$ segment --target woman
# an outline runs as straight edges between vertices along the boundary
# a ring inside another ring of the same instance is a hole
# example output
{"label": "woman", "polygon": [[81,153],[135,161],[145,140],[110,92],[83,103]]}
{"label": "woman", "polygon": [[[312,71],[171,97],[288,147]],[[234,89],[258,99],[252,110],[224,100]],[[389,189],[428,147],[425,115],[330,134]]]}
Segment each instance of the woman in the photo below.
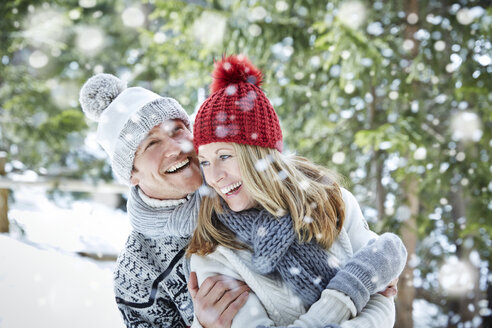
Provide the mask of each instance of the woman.
{"label": "woman", "polygon": [[[212,94],[204,103],[197,114],[194,127],[194,144],[207,182],[220,197],[204,197],[201,204],[198,225],[189,247],[188,254],[198,254],[191,257],[191,268],[202,282],[207,276],[220,272],[245,281],[254,292],[233,321],[233,327],[255,327],[259,325],[288,325],[318,327],[341,323],[352,315],[361,314],[341,326],[392,327],[394,320],[393,303],[375,295],[367,305],[370,295],[382,289],[403,270],[407,254],[401,242],[395,235],[385,234],[366,246],[375,235],[366,228],[358,204],[349,192],[340,188],[332,174],[300,157],[282,155],[282,134],[276,113],[261,89],[261,73],[243,56],[232,56],[217,63],[213,76]],[[346,263],[339,272],[338,260]]]}

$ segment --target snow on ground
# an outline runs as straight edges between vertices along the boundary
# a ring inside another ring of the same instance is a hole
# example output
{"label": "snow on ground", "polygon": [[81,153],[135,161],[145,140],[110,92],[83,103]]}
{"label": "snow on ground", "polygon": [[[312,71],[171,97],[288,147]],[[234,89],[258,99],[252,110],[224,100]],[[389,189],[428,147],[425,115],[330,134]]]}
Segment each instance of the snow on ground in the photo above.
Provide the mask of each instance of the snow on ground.
{"label": "snow on ground", "polygon": [[48,327],[53,328],[123,327],[123,322],[117,309],[112,290],[112,262],[99,264],[95,261],[72,255],[64,254],[54,250],[43,250],[16,240],[6,234],[0,234],[0,257],[2,261],[0,273],[0,328]]}
{"label": "snow on ground", "polygon": [[[103,204],[87,200],[62,200],[63,207],[49,200],[42,188],[34,188],[19,188],[14,195],[15,202],[10,204],[9,219],[15,222],[24,232],[27,239],[35,243],[47,245],[69,252],[83,252],[99,254],[117,255],[123,247],[131,229],[126,213],[122,211],[113,209]],[[13,233],[16,227],[11,227]]]}
{"label": "snow on ground", "polygon": [[114,262],[96,261],[76,255],[76,252],[115,256],[120,252],[131,229],[125,213],[93,201],[67,201],[62,207],[49,200],[42,189],[34,188],[22,188],[15,191],[14,196],[15,202],[10,202],[9,217],[11,224],[11,234],[0,234],[0,257],[2,261],[0,267],[0,328],[48,327],[53,328],[99,327],[118,328],[124,326],[115,302],[112,288],[112,274]]}

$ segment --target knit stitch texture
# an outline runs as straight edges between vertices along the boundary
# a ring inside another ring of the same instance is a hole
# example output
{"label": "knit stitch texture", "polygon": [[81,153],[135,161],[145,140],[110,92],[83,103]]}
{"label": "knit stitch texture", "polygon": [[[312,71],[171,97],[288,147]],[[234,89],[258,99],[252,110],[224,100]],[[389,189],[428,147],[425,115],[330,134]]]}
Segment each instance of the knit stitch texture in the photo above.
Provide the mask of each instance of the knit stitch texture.
{"label": "knit stitch texture", "polygon": [[128,213],[134,230],[130,235],[123,250],[118,258],[113,278],[116,301],[127,327],[150,327],[154,328],[175,327],[185,327],[190,326],[193,320],[193,305],[187,289],[187,278],[189,274],[189,261],[183,256],[196,223],[196,215],[199,205],[199,194],[191,195],[188,201],[178,206],[167,206],[167,202],[160,202],[164,205],[159,207],[157,199],[151,203],[142,199],[137,188],[133,187],[131,191],[127,207]]}
{"label": "knit stitch texture", "polygon": [[191,325],[193,318],[193,305],[186,286],[187,282],[184,272],[185,261],[184,252],[190,238],[180,238],[169,236],[164,236],[160,238],[147,238],[134,230],[130,235],[123,250],[118,258],[113,276],[114,290],[117,306],[122,314],[125,325],[129,328],[140,327],[166,328],[173,327],[183,328]]}
{"label": "knit stitch texture", "polygon": [[289,214],[278,220],[265,210],[252,209],[236,213],[229,210],[218,216],[225,225],[236,234],[241,241],[251,247],[253,252],[253,268],[257,273],[268,274],[277,270],[286,284],[298,295],[305,305],[309,306],[318,300],[322,292],[330,280],[336,273],[338,268],[333,265],[337,261],[330,261],[331,256],[314,242],[300,243],[293,230],[292,219]]}
{"label": "knit stitch texture", "polygon": [[137,187],[132,187],[130,192],[131,194],[128,200],[127,206],[128,214],[132,226],[137,232],[141,233],[147,237],[153,238],[168,235],[180,237],[188,237],[192,235],[197,223],[197,219],[200,203],[200,196],[198,192],[194,193],[189,196],[189,200],[178,206],[165,206],[157,207],[147,201],[143,200]]}
{"label": "knit stitch texture", "polygon": [[217,217],[244,243],[251,247],[253,252],[253,270],[262,274],[268,274],[277,270],[287,285],[299,296],[307,307],[319,299],[322,291],[326,288],[330,288],[343,292],[351,298],[359,313],[367,303],[370,295],[382,290],[394,279],[401,274],[405,264],[407,255],[406,250],[400,238],[394,234],[388,233],[384,234],[361,249],[346,263],[342,270],[338,272],[337,260],[331,257],[328,252],[314,242],[300,243],[296,237],[290,215],[277,219],[265,210],[252,209],[236,213],[229,209]]}
{"label": "knit stitch texture", "polygon": [[400,238],[394,234],[390,233],[386,233],[373,240],[372,240],[364,247],[357,251],[351,259],[347,262],[343,268],[330,282],[327,287],[343,292],[351,297],[359,313],[367,303],[371,294],[381,291],[394,279],[400,275],[403,270],[406,263],[407,255],[406,249]]}
{"label": "knit stitch texture", "polygon": [[179,119],[190,129],[190,122],[187,113],[175,99],[161,96],[149,90],[139,87],[125,88],[127,84],[110,74],[97,74],[88,80],[81,89],[79,101],[86,116],[91,119],[98,121],[98,126],[96,140],[106,152],[110,158],[113,172],[121,183],[131,186],[130,180],[135,154],[139,145],[147,136],[150,130],[167,120]]}
{"label": "knit stitch texture", "polygon": [[194,131],[194,146],[197,153],[199,146],[215,142],[231,142],[242,144],[254,145],[273,149],[282,150],[282,133],[278,117],[273,107],[258,83],[261,79],[261,72],[256,68],[243,56],[231,56],[218,61],[212,74],[214,79],[213,85],[219,81],[222,82],[205,101],[201,106],[195,118]]}

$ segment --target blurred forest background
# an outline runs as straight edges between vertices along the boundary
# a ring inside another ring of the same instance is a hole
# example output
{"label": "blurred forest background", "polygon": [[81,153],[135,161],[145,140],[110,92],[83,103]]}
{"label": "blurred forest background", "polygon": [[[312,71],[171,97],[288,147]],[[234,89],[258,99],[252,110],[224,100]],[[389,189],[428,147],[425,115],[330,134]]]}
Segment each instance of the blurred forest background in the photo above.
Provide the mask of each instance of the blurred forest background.
{"label": "blurred forest background", "polygon": [[[426,0],[364,1],[274,0],[270,1],[248,0],[73,0],[55,1],[5,0],[0,3],[0,166],[3,197],[16,186],[16,176],[28,176],[30,181],[56,181],[48,191],[56,201],[56,185],[57,179],[69,179],[89,186],[104,181],[110,184],[113,180],[107,158],[90,148],[96,126],[86,121],[78,103],[79,88],[90,76],[102,72],[111,73],[129,82],[175,98],[192,114],[207,96],[213,62],[224,54],[244,53],[264,72],[264,90],[280,116],[287,148],[341,173],[347,178],[349,188],[358,199],[373,230],[397,232],[405,241],[410,257],[399,283],[396,328],[418,327],[414,307],[424,308],[432,319],[425,327],[492,327],[492,274],[490,270],[492,243],[492,42],[492,7],[490,1],[469,0],[451,1]],[[8,232],[7,206],[2,202],[1,231]],[[72,197],[87,197],[85,193],[75,192]],[[10,195],[9,205],[16,202]]]}

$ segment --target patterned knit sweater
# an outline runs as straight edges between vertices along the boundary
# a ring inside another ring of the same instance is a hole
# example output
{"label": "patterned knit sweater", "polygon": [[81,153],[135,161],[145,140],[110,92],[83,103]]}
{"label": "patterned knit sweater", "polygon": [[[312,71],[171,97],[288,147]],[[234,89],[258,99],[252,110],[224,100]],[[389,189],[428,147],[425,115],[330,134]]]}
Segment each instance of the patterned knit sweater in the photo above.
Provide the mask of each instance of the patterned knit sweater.
{"label": "patterned knit sweater", "polygon": [[[178,328],[191,326],[193,318],[193,305],[187,289],[187,279],[190,265],[183,255],[190,238],[189,233],[183,233],[183,237],[178,237],[163,233],[165,230],[157,226],[161,236],[150,234],[135,217],[151,219],[151,216],[144,215],[143,211],[171,211],[183,208],[190,204],[198,204],[198,201],[187,202],[182,205],[159,204],[156,200],[142,199],[142,194],[133,189],[130,195],[128,207],[128,213],[134,229],[127,241],[123,250],[119,255],[114,273],[114,290],[117,304],[127,327],[150,328],[160,328],[169,327]],[[152,219],[154,224],[156,220],[155,215]],[[134,205],[137,200],[139,206]]]}

